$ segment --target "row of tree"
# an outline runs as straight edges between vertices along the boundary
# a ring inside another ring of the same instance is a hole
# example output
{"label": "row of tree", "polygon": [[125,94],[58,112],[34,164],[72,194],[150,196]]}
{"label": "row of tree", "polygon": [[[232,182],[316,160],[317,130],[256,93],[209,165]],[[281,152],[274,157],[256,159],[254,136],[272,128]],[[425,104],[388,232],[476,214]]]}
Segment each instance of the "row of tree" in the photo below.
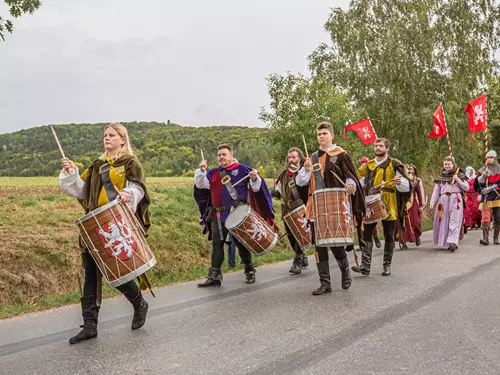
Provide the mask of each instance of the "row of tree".
{"label": "row of tree", "polygon": [[357,157],[372,153],[371,147],[364,147],[354,135],[350,137],[349,146],[341,137],[343,126],[370,116],[378,136],[389,138],[392,144],[392,154],[404,161],[416,163],[424,169],[436,169],[442,157],[448,153],[446,142],[437,146],[434,141],[426,139],[433,125],[432,115],[441,101],[444,105],[451,141],[459,163],[480,165],[483,159],[484,143],[478,136],[470,144],[464,108],[471,99],[484,93],[488,95],[488,124],[494,148],[500,146],[500,86],[498,60],[500,9],[497,2],[480,0],[420,0],[408,1],[386,0],[352,0],[347,10],[333,9],[325,26],[331,42],[319,45],[309,56],[309,72],[308,76],[289,73],[285,75],[273,74],[268,77],[270,105],[262,108],[260,117],[272,131],[275,147],[275,157],[280,159],[287,148],[297,143],[297,134],[304,133],[312,150],[314,143],[315,125],[321,121],[331,121],[336,128],[337,141]]}
{"label": "row of tree", "polygon": [[[217,166],[217,146],[222,143],[229,143],[233,148],[237,159],[242,163],[256,167],[264,177],[272,177],[275,168],[269,130],[264,128],[256,128],[229,126],[183,127],[178,125],[153,122],[122,123],[127,127],[133,149],[141,161],[148,175],[153,176],[188,176],[193,175],[201,160],[201,149],[210,166]],[[61,166],[61,156],[48,125],[0,135],[0,176],[51,176],[59,173]],[[54,126],[66,156],[76,162],[81,167],[87,167],[91,162],[99,157],[103,150],[102,130],[106,124],[74,124]]]}

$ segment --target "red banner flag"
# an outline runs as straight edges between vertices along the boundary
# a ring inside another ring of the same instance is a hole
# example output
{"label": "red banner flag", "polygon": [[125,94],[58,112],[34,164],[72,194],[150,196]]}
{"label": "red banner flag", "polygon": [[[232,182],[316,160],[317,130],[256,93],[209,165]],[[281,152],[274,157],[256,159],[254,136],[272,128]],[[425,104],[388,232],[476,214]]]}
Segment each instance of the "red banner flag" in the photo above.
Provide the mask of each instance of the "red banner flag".
{"label": "red banner flag", "polygon": [[353,124],[344,127],[344,137],[347,142],[347,130],[351,130],[356,132],[364,145],[368,145],[369,144],[374,143],[377,138],[376,133],[372,125],[370,118],[369,117],[365,119]]}
{"label": "red banner flag", "polygon": [[486,99],[486,95],[482,95],[468,103],[464,111],[468,113],[468,124],[469,132],[473,133],[487,129],[487,118]]}
{"label": "red banner flag", "polygon": [[442,136],[448,134],[447,128],[444,111],[442,103],[441,103],[438,108],[435,112],[433,116],[433,119],[434,125],[432,130],[428,136],[428,138],[438,138],[438,142],[440,140]]}

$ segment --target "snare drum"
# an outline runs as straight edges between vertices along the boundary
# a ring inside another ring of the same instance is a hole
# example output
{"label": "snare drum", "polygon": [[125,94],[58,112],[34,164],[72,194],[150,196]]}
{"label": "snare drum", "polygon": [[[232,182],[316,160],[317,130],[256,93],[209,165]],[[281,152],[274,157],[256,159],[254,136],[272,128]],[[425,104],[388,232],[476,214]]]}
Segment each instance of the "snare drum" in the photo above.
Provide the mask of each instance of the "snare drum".
{"label": "snare drum", "polygon": [[312,236],[311,231],[308,225],[308,221],[306,217],[306,209],[305,205],[301,205],[283,217],[283,220],[298,243],[302,250],[305,250],[312,246]]}
{"label": "snare drum", "polygon": [[352,245],[354,242],[354,237],[352,217],[350,203],[349,199],[344,188],[328,188],[314,191],[312,195],[313,205],[313,213],[315,222],[314,227],[315,233],[315,244],[319,247],[331,247]]}
{"label": "snare drum", "polygon": [[254,255],[260,256],[272,250],[278,240],[278,235],[270,225],[256,212],[248,205],[244,204],[237,207],[229,214],[225,222],[225,225],[229,232]]}
{"label": "snare drum", "polygon": [[75,222],[89,251],[106,280],[111,287],[116,287],[126,283],[144,273],[156,264],[156,259],[145,239],[145,231],[126,203],[115,200],[102,206],[82,217]]}
{"label": "snare drum", "polygon": [[389,216],[389,215],[383,202],[381,194],[372,194],[374,195],[369,195],[365,197],[366,203],[366,211],[364,223],[369,224],[376,223],[385,219]]}

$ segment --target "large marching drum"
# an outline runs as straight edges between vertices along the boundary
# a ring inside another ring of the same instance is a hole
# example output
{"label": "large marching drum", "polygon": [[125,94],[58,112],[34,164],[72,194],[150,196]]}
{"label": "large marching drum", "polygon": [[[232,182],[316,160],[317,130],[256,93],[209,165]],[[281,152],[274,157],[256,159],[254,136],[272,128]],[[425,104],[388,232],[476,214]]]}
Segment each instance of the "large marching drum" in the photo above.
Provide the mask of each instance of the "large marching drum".
{"label": "large marching drum", "polygon": [[225,225],[229,232],[253,254],[259,256],[263,255],[271,251],[277,242],[279,236],[269,224],[256,212],[248,205],[244,204],[235,208],[228,216],[225,222]]}
{"label": "large marching drum", "polygon": [[344,188],[327,188],[314,191],[312,195],[313,205],[313,213],[315,222],[314,226],[315,234],[315,244],[319,247],[331,247],[352,245],[354,241],[353,223],[349,198]]}
{"label": "large marching drum", "polygon": [[145,231],[127,204],[117,200],[115,200],[92,211],[79,219],[75,222],[86,245],[97,265],[111,287],[116,287],[126,283],[144,273],[156,264],[156,259],[145,239]]}
{"label": "large marching drum", "polygon": [[312,234],[310,229],[308,225],[308,221],[306,217],[306,209],[305,205],[301,205],[283,217],[285,223],[293,235],[302,250],[306,250],[312,246]]}

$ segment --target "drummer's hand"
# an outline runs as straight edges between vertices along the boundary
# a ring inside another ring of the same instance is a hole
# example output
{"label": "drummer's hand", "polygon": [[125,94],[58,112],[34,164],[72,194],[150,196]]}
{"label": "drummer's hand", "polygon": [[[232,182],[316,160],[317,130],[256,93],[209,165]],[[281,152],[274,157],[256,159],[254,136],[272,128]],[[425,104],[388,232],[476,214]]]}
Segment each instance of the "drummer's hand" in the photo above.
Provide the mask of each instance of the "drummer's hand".
{"label": "drummer's hand", "polygon": [[63,168],[66,172],[71,173],[75,171],[77,169],[75,165],[72,161],[67,158],[63,158],[62,160]]}
{"label": "drummer's hand", "polygon": [[477,202],[479,202],[480,204],[481,200],[481,195],[478,195],[477,198]]}
{"label": "drummer's hand", "polygon": [[303,166],[304,168],[307,172],[311,172],[312,168],[312,164],[310,159],[308,157],[304,162]]}
{"label": "drummer's hand", "polygon": [[207,169],[207,164],[206,160],[203,160],[199,165],[199,167],[202,173],[205,173]]}
{"label": "drummer's hand", "polygon": [[394,184],[399,186],[401,183],[401,177],[399,176],[395,176],[393,180]]}
{"label": "drummer's hand", "polygon": [[125,203],[130,203],[132,200],[131,194],[126,191],[122,191],[119,193],[120,199],[121,201]]}
{"label": "drummer's hand", "polygon": [[356,185],[350,184],[346,186],[346,192],[349,194],[353,195],[355,191],[355,186]]}
{"label": "drummer's hand", "polygon": [[251,169],[253,170],[249,172],[250,179],[254,182],[257,180],[258,176],[258,171],[255,169]]}

